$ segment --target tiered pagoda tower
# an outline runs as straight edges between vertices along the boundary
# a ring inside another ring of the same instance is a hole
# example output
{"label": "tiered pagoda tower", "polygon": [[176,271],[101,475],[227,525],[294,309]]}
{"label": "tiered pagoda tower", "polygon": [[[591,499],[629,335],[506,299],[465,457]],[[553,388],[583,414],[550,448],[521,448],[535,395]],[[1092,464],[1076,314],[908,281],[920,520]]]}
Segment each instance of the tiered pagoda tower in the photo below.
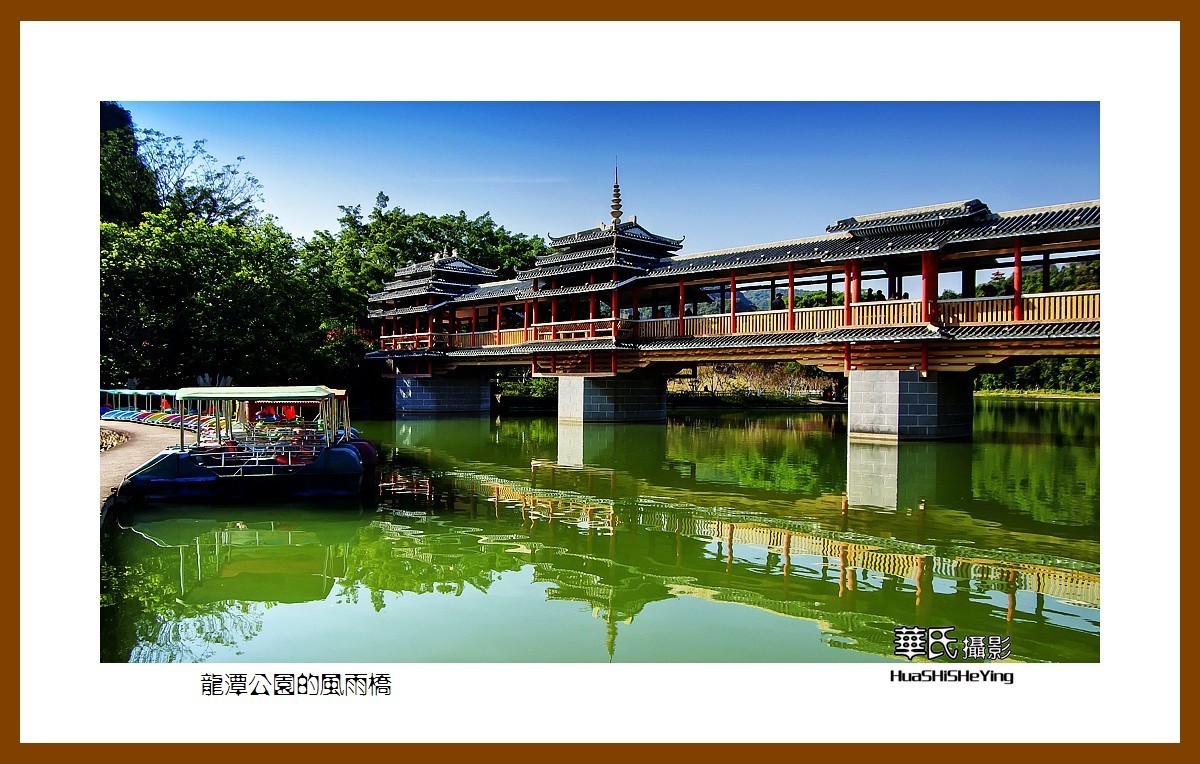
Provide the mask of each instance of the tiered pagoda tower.
{"label": "tiered pagoda tower", "polygon": [[661,258],[682,248],[683,239],[672,239],[652,233],[638,223],[636,216],[623,223],[619,180],[614,176],[613,194],[610,224],[601,223],[590,229],[559,237],[548,235],[551,252],[537,259],[534,267],[518,274],[522,280],[532,282],[542,298],[569,296],[607,291],[621,287],[635,277],[643,275],[656,265]]}
{"label": "tiered pagoda tower", "polygon": [[444,252],[440,255],[396,270],[395,280],[384,284],[384,291],[369,295],[369,318],[382,319],[380,334],[384,349],[430,348],[444,346],[448,335],[456,330],[451,314],[443,310],[453,299],[474,291],[483,283],[495,280],[497,272],[469,261],[454,252]]}

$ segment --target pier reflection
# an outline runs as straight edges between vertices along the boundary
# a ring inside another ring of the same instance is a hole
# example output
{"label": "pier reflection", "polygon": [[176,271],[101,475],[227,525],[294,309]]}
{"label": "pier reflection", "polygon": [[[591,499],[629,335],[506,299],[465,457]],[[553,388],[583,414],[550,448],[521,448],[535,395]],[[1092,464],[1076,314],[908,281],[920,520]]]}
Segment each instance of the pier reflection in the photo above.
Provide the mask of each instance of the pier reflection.
{"label": "pier reflection", "polygon": [[[442,575],[441,584],[458,589],[468,582],[484,590],[498,572],[533,566],[533,581],[551,584],[547,598],[580,602],[606,623],[607,649],[613,654],[620,624],[631,624],[650,604],[684,597],[747,606],[817,623],[827,645],[891,657],[895,627],[906,625],[954,625],[960,633],[1019,635],[1014,656],[1022,660],[1095,661],[1099,614],[1099,577],[1096,566],[955,545],[926,545],[827,530],[815,524],[735,516],[688,504],[606,498],[546,484],[542,487],[489,475],[460,473],[442,477],[431,498],[411,495],[391,504],[400,515],[373,522],[374,542],[389,548],[398,574],[376,576],[367,583],[391,590],[417,591],[431,587],[427,575]],[[572,467],[568,471],[582,482],[610,475],[611,471]]]}
{"label": "pier reflection", "polygon": [[180,508],[125,516],[103,544],[102,658],[107,661],[282,660],[487,661],[819,661],[892,659],[895,627],[954,626],[957,634],[1010,636],[1014,659],[1029,661],[1098,661],[1099,655],[1098,499],[1090,493],[1098,475],[1095,443],[1044,443],[1020,427],[963,444],[848,444],[835,419],[807,415],[695,417],[655,425],[560,425],[552,419],[457,418],[368,424],[382,443],[379,508],[364,512],[247,508]]}

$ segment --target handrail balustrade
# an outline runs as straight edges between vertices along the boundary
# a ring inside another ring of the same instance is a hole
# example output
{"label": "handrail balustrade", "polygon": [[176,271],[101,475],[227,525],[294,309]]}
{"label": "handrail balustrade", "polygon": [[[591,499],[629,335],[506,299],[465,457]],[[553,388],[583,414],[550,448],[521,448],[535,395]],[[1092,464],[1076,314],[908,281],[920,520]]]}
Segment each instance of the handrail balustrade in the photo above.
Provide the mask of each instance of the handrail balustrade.
{"label": "handrail balustrade", "polygon": [[[843,327],[845,319],[844,305],[794,309],[789,322],[789,310],[747,311],[733,316],[729,313],[649,319],[603,318],[537,323],[526,328],[467,332],[452,334],[436,332],[384,335],[379,340],[381,350],[444,347],[470,348],[513,345],[536,340],[572,340],[592,338],[635,337],[643,339],[720,336],[737,333],[770,334],[823,331]],[[1095,321],[1100,319],[1100,292],[1095,290],[1061,293],[1041,293],[1022,296],[1022,322],[1054,322]],[[1017,323],[1014,296],[938,300],[932,323],[950,326],[960,325]],[[898,326],[923,324],[919,300],[891,300],[878,302],[860,302],[851,304],[851,326]]]}
{"label": "handrail balustrade", "polygon": [[921,320],[921,305],[919,301],[905,300],[891,300],[885,301],[851,303],[852,326],[896,326],[922,324],[927,322]]}
{"label": "handrail balustrade", "polygon": [[417,333],[384,335],[380,337],[380,350],[429,348],[446,346],[450,344],[450,339],[453,335],[441,332],[423,332]]}
{"label": "handrail balustrade", "polygon": [[[1100,320],[1100,290],[1083,291],[1060,293],[1042,293],[1022,296],[1022,322],[1041,322],[1045,323]],[[961,298],[939,301],[938,308],[940,323],[947,326],[977,324],[992,324],[1015,323],[1015,297],[1005,296],[974,298]]]}

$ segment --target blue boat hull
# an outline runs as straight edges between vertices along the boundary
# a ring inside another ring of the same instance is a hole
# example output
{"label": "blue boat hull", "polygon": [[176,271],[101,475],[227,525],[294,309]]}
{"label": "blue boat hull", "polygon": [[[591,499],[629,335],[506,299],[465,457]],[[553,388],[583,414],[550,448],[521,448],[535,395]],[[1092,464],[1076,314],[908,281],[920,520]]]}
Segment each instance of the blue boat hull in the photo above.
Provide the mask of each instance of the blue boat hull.
{"label": "blue boat hull", "polygon": [[239,474],[222,475],[205,465],[203,456],[175,451],[164,451],[131,473],[121,485],[118,494],[136,502],[177,501],[261,501],[307,498],[358,497],[362,489],[363,465],[358,452],[353,447],[334,447],[323,450],[313,462],[285,473],[268,467],[240,469]]}

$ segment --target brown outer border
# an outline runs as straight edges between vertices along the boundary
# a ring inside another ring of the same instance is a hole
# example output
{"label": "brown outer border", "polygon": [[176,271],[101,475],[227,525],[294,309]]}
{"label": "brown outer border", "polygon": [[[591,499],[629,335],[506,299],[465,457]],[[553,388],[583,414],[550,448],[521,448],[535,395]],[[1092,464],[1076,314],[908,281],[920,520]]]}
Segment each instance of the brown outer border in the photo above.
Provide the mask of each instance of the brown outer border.
{"label": "brown outer border", "polygon": [[934,0],[905,4],[869,0],[852,4],[829,3],[812,6],[769,0],[738,6],[691,0],[644,0],[640,2],[604,5],[593,3],[568,4],[557,0],[516,0],[504,4],[478,0],[421,6],[367,0],[349,5],[303,0],[264,0],[251,4],[230,0],[215,0],[202,4],[161,4],[142,6],[131,4],[102,4],[65,0],[53,4],[27,0],[17,0],[19,20],[366,20],[593,20],[878,20],[1035,20],[1040,21],[1117,20],[1182,20],[1184,3],[1159,0],[1137,3],[1071,2],[1050,4],[1036,0],[1013,0],[1002,5]]}
{"label": "brown outer border", "polygon": [[[503,5],[470,0],[447,6],[412,7],[374,0],[347,5],[301,1],[266,0],[254,4],[217,0],[200,5],[143,6],[103,4],[66,0],[52,4],[17,0],[16,21],[65,20],[751,20],[1039,20],[1155,20],[1184,21],[1186,5],[1181,2],[1099,3],[1047,3],[1042,0],[1019,0],[999,6],[935,0],[903,5],[872,0],[847,6],[837,2],[810,7],[773,0],[749,6],[727,6],[687,0],[651,0],[601,9],[589,4],[568,5],[560,0],[521,0]],[[845,744],[615,744],[406,744],[403,756],[512,758],[525,764],[625,757],[705,759],[727,761],[731,756],[750,755],[760,760],[797,755],[846,755]],[[222,744],[218,750],[193,744],[21,744],[19,724],[19,663],[9,696],[7,734],[20,760],[39,761],[80,754],[103,759],[110,754],[124,761],[232,757],[325,760],[333,753],[328,745]],[[984,744],[855,745],[860,755],[945,757],[956,762],[1008,761],[1013,756],[1040,758],[1134,756],[1174,761],[1184,755],[1181,745],[1126,744],[1121,746],[1025,744],[1016,749]],[[10,146],[20,144],[20,30],[17,22],[10,27],[8,95],[13,112],[5,124]],[[7,182],[1,204],[6,230],[19,232],[19,153],[9,152],[2,166]],[[0,456],[10,488],[7,497],[19,497],[19,422],[17,436],[0,440]],[[1181,740],[1186,739],[1182,721],[1189,706],[1185,697],[1195,673],[1191,651],[1180,651]],[[10,379],[19,377],[19,332],[3,332],[4,354]],[[355,755],[396,756],[395,745],[363,744],[352,749]],[[1194,258],[1182,254],[1179,283],[1193,284],[1199,269]],[[1186,171],[1195,164],[1181,144],[1181,209],[1187,208]],[[3,636],[8,656],[20,656],[20,630],[9,628]],[[7,300],[1,309],[8,327],[19,327],[19,301]],[[1179,400],[1181,430],[1195,428],[1196,411]],[[20,555],[9,555],[7,580],[20,581]],[[6,256],[11,283],[19,283],[19,257]],[[1155,634],[1155,646],[1180,649],[1180,640]],[[1181,634],[1191,633],[1189,612],[1180,603]],[[1181,538],[1196,522],[1181,508]],[[1195,441],[1181,440],[1181,455],[1196,456]],[[1181,352],[1181,372],[1191,372],[1195,357]],[[1187,87],[1181,53],[1181,107],[1187,103]],[[1180,24],[1181,51],[1187,51],[1186,24]],[[1181,108],[1181,128],[1187,123],[1188,111]],[[1181,318],[1181,338],[1190,322]],[[1001,725],[1005,711],[993,708]],[[10,516],[20,517],[18,505]]]}

